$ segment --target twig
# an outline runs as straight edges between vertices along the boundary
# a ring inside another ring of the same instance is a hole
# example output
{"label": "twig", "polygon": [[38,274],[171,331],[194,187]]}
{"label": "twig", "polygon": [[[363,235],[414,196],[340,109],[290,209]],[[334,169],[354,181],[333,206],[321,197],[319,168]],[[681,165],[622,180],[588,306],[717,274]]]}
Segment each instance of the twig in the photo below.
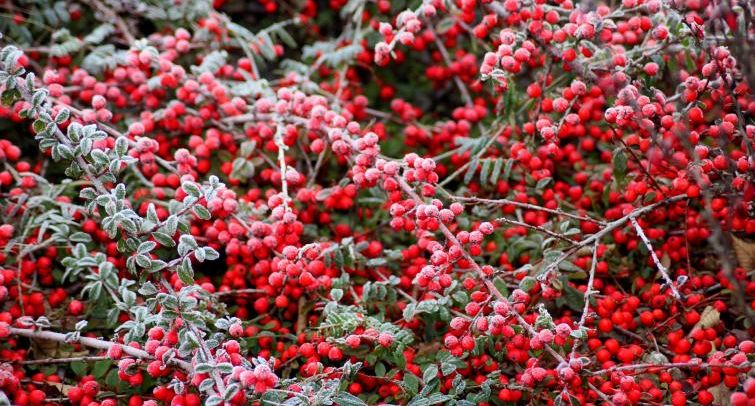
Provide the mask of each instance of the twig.
{"label": "twig", "polygon": [[591,267],[586,290],[584,294],[584,304],[582,314],[577,326],[577,330],[580,330],[580,337],[576,339],[572,346],[572,350],[570,355],[570,359],[573,359],[576,354],[576,351],[579,345],[580,338],[587,336],[587,332],[581,332],[586,322],[589,310],[590,302],[590,296],[594,293],[593,288],[597,264],[597,255],[599,244],[599,240],[596,240],[593,249],[593,253]]}
{"label": "twig", "polygon": [[678,291],[670,277],[666,268],[660,261],[655,252],[650,242],[644,232],[642,228],[637,221],[635,217],[630,217],[631,222],[638,234],[649,251],[652,258],[656,266],[663,277],[666,283],[670,288],[674,297],[679,300],[683,299],[681,295]]}
{"label": "twig", "polygon": [[314,184],[317,175],[324,161],[324,158],[328,150],[326,147],[318,156],[317,161],[310,177],[310,178],[307,183],[307,188],[311,188]]}
{"label": "twig", "polygon": [[267,292],[262,289],[248,289],[243,289],[224,291],[216,292],[211,295],[215,297],[231,296],[235,295],[252,294],[266,294]]}
{"label": "twig", "polygon": [[[673,363],[655,364],[649,363],[628,365],[616,366],[597,371],[590,372],[592,376],[606,374],[618,371],[639,370],[658,368],[664,370],[672,368],[707,368],[712,366],[710,364],[701,362],[699,359],[695,361]],[[732,368],[745,370],[750,368],[750,362],[745,362],[737,366],[732,366]]]}
{"label": "twig", "polygon": [[[447,67],[450,69],[452,64],[450,56],[445,46],[430,22],[426,20],[426,25],[429,31],[432,33],[434,41],[439,50],[442,57]],[[468,106],[472,106],[474,104],[469,91],[465,84],[461,80],[458,75],[453,75],[454,81],[461,94],[464,101]]]}
{"label": "twig", "polygon": [[556,269],[560,263],[567,259],[581,248],[594,243],[617,228],[621,227],[633,217],[638,217],[661,206],[682,200],[687,198],[687,194],[683,194],[674,196],[649,205],[638,208],[626,215],[614,221],[607,224],[606,227],[576,244],[575,246],[565,252],[549,266],[548,266],[543,274],[545,276],[552,271]]}
{"label": "twig", "polygon": [[20,361],[19,363],[23,365],[48,364],[70,363],[73,362],[93,362],[110,359],[110,357],[104,356],[82,356],[78,357],[56,358],[50,358],[30,360]]}
{"label": "twig", "polygon": [[598,394],[599,396],[600,397],[611,404],[613,404],[612,400],[605,394],[591,383],[588,383],[588,386]]}
{"label": "twig", "polygon": [[290,203],[291,201],[288,191],[288,186],[286,177],[287,171],[287,165],[285,161],[286,156],[285,153],[288,148],[283,139],[283,124],[278,123],[274,139],[276,145],[278,150],[278,158],[281,175],[281,192],[284,202],[284,209],[286,213],[291,211]]}
{"label": "twig", "polygon": [[524,222],[509,219],[504,217],[500,217],[493,220],[498,223],[505,223],[522,227],[535,231],[543,233],[557,239],[567,242],[571,244],[576,244],[577,242],[565,236],[544,228],[542,227],[531,225]]}
{"label": "twig", "polygon": [[307,303],[305,294],[299,297],[298,308],[296,326],[296,334],[298,335],[303,332],[306,327],[307,323],[307,314],[306,307]]}
{"label": "twig", "polygon": [[[130,346],[88,337],[79,337],[76,342],[84,346],[96,349],[107,350],[114,346],[120,346],[124,353],[132,357],[144,360],[152,360],[155,358],[144,350],[134,348]],[[65,334],[49,331],[42,331],[10,327],[10,333],[14,335],[25,337],[32,339],[46,340],[64,343],[69,343]],[[191,372],[194,370],[189,363],[178,359],[172,359],[168,362],[187,372]]]}
{"label": "twig", "polygon": [[508,199],[489,199],[474,197],[450,196],[450,198],[454,200],[475,203],[479,203],[499,205],[509,205],[526,209],[540,211],[556,215],[572,218],[577,220],[591,222],[596,224],[605,225],[604,221],[599,220],[589,217],[566,212],[560,209],[553,209],[528,203],[520,202]]}

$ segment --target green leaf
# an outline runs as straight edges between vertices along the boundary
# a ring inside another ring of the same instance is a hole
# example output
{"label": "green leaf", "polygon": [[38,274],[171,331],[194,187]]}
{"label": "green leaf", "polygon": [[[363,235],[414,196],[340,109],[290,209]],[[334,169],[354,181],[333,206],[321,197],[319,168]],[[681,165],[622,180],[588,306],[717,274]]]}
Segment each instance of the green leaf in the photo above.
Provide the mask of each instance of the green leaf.
{"label": "green leaf", "polygon": [[163,261],[158,259],[156,260],[152,260],[151,263],[150,267],[145,270],[149,273],[153,273],[164,269],[168,265]]}
{"label": "green leaf", "polygon": [[[96,163],[104,166],[109,164],[110,160],[108,156],[102,150],[96,149],[92,149],[90,155],[95,162]],[[86,154],[86,152],[82,150],[82,154]],[[84,144],[82,141],[82,145]]]}
{"label": "green leaf", "polygon": [[458,394],[462,393],[466,387],[466,382],[460,374],[457,374],[454,378],[453,382],[452,383],[452,387],[453,393]]}
{"label": "green leaf", "polygon": [[33,131],[37,134],[41,133],[45,130],[47,126],[45,122],[42,120],[38,119],[33,122],[32,127]]}
{"label": "green leaf", "polygon": [[542,190],[551,182],[552,178],[548,177],[546,178],[540,179],[537,183],[535,187],[536,190],[538,191]]}
{"label": "green leaf", "polygon": [[331,296],[333,300],[337,302],[341,300],[343,297],[343,290],[341,289],[332,289],[330,293]]}
{"label": "green leaf", "polygon": [[569,272],[584,272],[584,270],[571,262],[567,260],[566,260],[559,263],[558,268],[561,270]]}
{"label": "green leaf", "polygon": [[507,159],[506,162],[504,169],[502,181],[507,181],[509,178],[513,167],[514,161],[513,159]]}
{"label": "green leaf", "polygon": [[183,190],[189,195],[197,198],[201,196],[201,191],[198,185],[192,182],[184,182],[182,185]]}
{"label": "green leaf", "polygon": [[365,265],[368,267],[377,267],[387,265],[388,261],[384,258],[373,258],[366,261]]}
{"label": "green leaf", "polygon": [[202,249],[198,249],[194,251],[194,253],[195,259],[200,263],[205,261],[205,251]]}
{"label": "green leaf", "polygon": [[136,264],[143,268],[148,268],[151,266],[151,262],[150,258],[146,255],[143,255],[139,254],[141,255],[136,255]]}
{"label": "green leaf", "polygon": [[612,160],[613,164],[613,174],[619,186],[621,187],[625,184],[627,171],[627,163],[628,159],[622,147],[617,147],[614,151]]}
{"label": "green leaf", "polygon": [[537,281],[534,277],[529,276],[526,276],[520,281],[519,285],[522,290],[526,292],[529,292]]}
{"label": "green leaf", "polygon": [[423,381],[426,385],[431,381],[438,378],[438,368],[435,364],[431,364],[424,370],[423,375]]}
{"label": "green leaf", "polygon": [[450,361],[446,361],[441,364],[441,371],[444,376],[447,376],[454,372],[457,368],[457,367],[454,362]]}
{"label": "green leaf", "polygon": [[297,45],[295,41],[291,35],[287,32],[285,28],[281,28],[275,31],[276,38],[277,37],[283,42],[287,45],[292,48],[295,48]]}
{"label": "green leaf", "polygon": [[54,119],[57,124],[61,124],[68,120],[70,116],[70,110],[66,108],[62,108],[59,112]]}
{"label": "green leaf", "polygon": [[10,106],[14,104],[17,100],[21,98],[21,92],[17,89],[8,89],[2,93],[1,100],[2,100],[2,104],[6,106]]}
{"label": "green leaf", "polygon": [[503,165],[503,160],[501,159],[496,159],[491,173],[490,176],[490,182],[492,185],[496,185],[499,177],[501,173]]}
{"label": "green leaf", "polygon": [[172,247],[176,245],[175,241],[168,235],[164,233],[160,232],[153,232],[151,235],[159,244],[165,247]]}
{"label": "green leaf", "polygon": [[480,182],[483,186],[487,183],[488,179],[488,175],[490,171],[491,167],[491,161],[487,159],[485,159],[481,167],[480,174]]}
{"label": "green leaf", "polygon": [[106,378],[105,379],[105,384],[110,388],[116,388],[120,380],[118,374],[118,372],[115,368],[108,373]]}
{"label": "green leaf", "polygon": [[416,313],[416,304],[412,303],[408,303],[410,304],[407,304],[403,311],[403,316],[404,320],[408,322],[412,320],[414,317]]}
{"label": "green leaf", "polygon": [[408,371],[404,376],[403,384],[407,391],[408,391],[412,394],[418,393],[419,389],[419,378],[414,375]]}
{"label": "green leaf", "polygon": [[154,242],[150,241],[146,241],[142,243],[138,246],[137,253],[140,254],[145,254],[145,255],[149,253],[156,248],[157,244]]}
{"label": "green leaf", "polygon": [[194,274],[190,259],[187,256],[183,261],[181,265],[178,266],[177,271],[179,277],[182,282],[187,285],[192,285],[194,282]]}
{"label": "green leaf", "polygon": [[357,397],[347,392],[339,392],[333,399],[338,405],[343,406],[364,406],[368,405],[364,401]]}
{"label": "green leaf", "polygon": [[467,170],[463,179],[463,182],[466,184],[470,183],[479,165],[479,160],[478,158],[474,158],[471,162]]}
{"label": "green leaf", "polygon": [[71,369],[76,375],[80,377],[86,375],[87,371],[87,365],[85,362],[81,361],[75,361],[70,364]]}
{"label": "green leaf", "polygon": [[376,376],[381,377],[385,376],[386,372],[386,368],[384,364],[382,362],[378,362],[375,366],[374,368]]}
{"label": "green leaf", "polygon": [[435,393],[426,398],[428,406],[429,405],[433,405],[440,404],[446,402],[451,399],[451,397],[447,395],[445,395],[441,393]]}
{"label": "green leaf", "polygon": [[69,240],[72,242],[81,242],[85,243],[91,241],[91,237],[90,235],[83,232],[77,232],[75,233],[74,233],[69,236]]}
{"label": "green leaf", "polygon": [[193,208],[193,212],[197,215],[197,217],[203,220],[207,220],[211,218],[211,214],[210,211],[203,206],[199,205],[195,205]]}
{"label": "green leaf", "polygon": [[440,34],[444,34],[452,28],[456,23],[456,18],[449,16],[439,21],[436,26],[436,31]]}
{"label": "green leaf", "polygon": [[112,365],[114,363],[110,360],[103,360],[95,363],[92,370],[92,374],[96,379],[100,379],[105,375]]}
{"label": "green leaf", "polygon": [[580,292],[568,284],[568,282],[564,280],[563,289],[563,297],[566,305],[573,310],[578,311],[583,310],[584,304],[584,294]]}
{"label": "green leaf", "polygon": [[203,249],[206,260],[211,261],[218,259],[220,255],[219,254],[216,250],[211,247],[204,247]]}

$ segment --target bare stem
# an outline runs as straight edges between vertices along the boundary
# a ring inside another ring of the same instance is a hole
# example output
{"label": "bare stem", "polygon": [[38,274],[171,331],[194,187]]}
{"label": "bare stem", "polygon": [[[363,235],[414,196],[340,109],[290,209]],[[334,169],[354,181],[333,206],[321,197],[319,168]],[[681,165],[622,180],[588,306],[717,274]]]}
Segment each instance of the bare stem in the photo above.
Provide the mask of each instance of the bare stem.
{"label": "bare stem", "polygon": [[661,206],[682,200],[687,198],[687,194],[682,194],[665,199],[647,206],[639,207],[628,214],[614,221],[607,224],[603,229],[579,242],[565,252],[552,264],[548,266],[545,271],[546,275],[557,268],[559,264],[584,247],[594,243],[610,233],[614,230],[625,225],[632,218],[636,218]]}
{"label": "bare stem", "polygon": [[79,357],[53,358],[38,359],[32,360],[27,360],[19,362],[20,364],[25,365],[48,364],[55,364],[77,362],[93,362],[111,359],[106,356],[81,356]]}
{"label": "bare stem", "polygon": [[500,217],[493,220],[498,223],[505,223],[522,227],[539,232],[543,233],[554,238],[558,239],[571,244],[575,244],[577,242],[565,236],[542,227],[538,226],[531,225],[527,223],[509,219],[504,217]]}
{"label": "bare stem", "polygon": [[474,203],[478,203],[500,205],[504,206],[509,205],[530,210],[540,211],[560,216],[572,218],[577,220],[590,222],[598,224],[605,225],[605,221],[598,220],[593,218],[564,211],[560,209],[553,209],[528,203],[520,202],[508,199],[489,199],[474,197],[454,196],[450,196],[452,200]]}
{"label": "bare stem", "polygon": [[[591,267],[586,290],[584,294],[584,304],[582,314],[577,325],[577,330],[580,330],[580,338],[587,336],[586,332],[581,332],[586,322],[589,310],[590,302],[590,296],[594,293],[593,289],[597,263],[597,254],[599,245],[599,241],[596,240],[593,249],[593,253]],[[576,353],[580,340],[576,339],[572,347],[570,359],[573,359]]]}
{"label": "bare stem", "polygon": [[278,159],[281,175],[281,193],[283,197],[285,211],[287,212],[291,211],[290,204],[291,200],[288,191],[288,186],[286,177],[287,171],[287,165],[285,161],[286,156],[285,153],[288,148],[283,139],[283,127],[281,123],[278,123],[276,132],[274,139],[276,145],[278,149]]}
{"label": "bare stem", "polygon": [[644,232],[642,228],[637,221],[635,217],[630,217],[631,222],[638,234],[649,251],[652,258],[659,272],[660,272],[666,283],[670,288],[674,297],[679,300],[683,297],[681,295],[678,291],[670,277],[666,268],[660,261],[655,252],[650,242]]}
{"label": "bare stem", "polygon": [[[155,358],[144,350],[134,348],[130,346],[120,344],[109,341],[87,337],[79,337],[76,342],[86,347],[108,351],[112,346],[120,346],[124,353],[132,357],[144,360],[152,360]],[[63,343],[68,343],[66,334],[49,331],[41,331],[29,329],[23,329],[10,327],[10,333],[14,335],[25,337],[32,339],[53,341]],[[173,359],[168,362],[187,372],[194,371],[190,364],[184,361],[176,359]]]}
{"label": "bare stem", "polygon": [[[590,372],[591,375],[603,375],[618,371],[631,371],[644,370],[656,368],[660,370],[666,370],[672,368],[707,368],[712,367],[710,364],[701,362],[700,359],[686,362],[670,363],[656,364],[650,363],[616,366],[597,371]],[[747,362],[733,367],[734,369],[746,370],[751,367],[751,363]]]}

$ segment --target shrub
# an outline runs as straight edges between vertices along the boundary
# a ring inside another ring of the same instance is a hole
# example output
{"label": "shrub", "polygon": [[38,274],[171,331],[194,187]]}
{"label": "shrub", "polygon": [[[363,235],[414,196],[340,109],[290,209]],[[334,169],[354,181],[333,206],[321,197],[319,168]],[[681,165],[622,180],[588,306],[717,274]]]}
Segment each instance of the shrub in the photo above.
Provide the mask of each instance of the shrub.
{"label": "shrub", "polygon": [[625,0],[608,4],[562,0],[485,0],[244,2],[85,0],[70,2],[20,0],[0,3],[4,47],[0,53],[0,153],[0,246],[0,402],[22,405],[377,404],[718,404],[749,405],[754,397],[755,245],[755,99],[751,96],[753,35],[750,4],[736,1]]}

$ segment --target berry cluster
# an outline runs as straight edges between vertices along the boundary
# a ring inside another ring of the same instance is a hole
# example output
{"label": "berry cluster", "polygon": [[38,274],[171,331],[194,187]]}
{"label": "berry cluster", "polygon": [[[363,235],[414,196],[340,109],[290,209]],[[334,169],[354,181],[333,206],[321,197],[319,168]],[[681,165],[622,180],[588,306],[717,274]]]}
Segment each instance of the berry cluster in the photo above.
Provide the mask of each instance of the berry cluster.
{"label": "berry cluster", "polygon": [[732,0],[626,0],[607,4],[566,0],[463,0],[298,2],[202,0],[179,5],[169,0],[42,2],[23,8],[1,2],[0,24],[12,44],[0,50],[0,249],[0,404],[154,405],[331,404],[568,404],[755,404],[755,315],[755,110],[749,54],[754,30],[750,5]]}

